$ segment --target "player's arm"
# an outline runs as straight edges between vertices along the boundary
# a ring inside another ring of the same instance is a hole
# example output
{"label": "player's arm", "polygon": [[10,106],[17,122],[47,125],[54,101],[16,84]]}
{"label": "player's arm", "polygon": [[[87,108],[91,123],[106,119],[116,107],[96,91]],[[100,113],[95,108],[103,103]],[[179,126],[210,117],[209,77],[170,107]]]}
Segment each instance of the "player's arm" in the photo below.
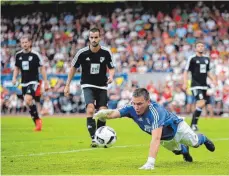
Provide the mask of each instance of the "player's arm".
{"label": "player's arm", "polygon": [[16,85],[17,80],[17,76],[18,76],[20,70],[19,67],[18,67],[15,65],[13,73],[13,77],[12,81],[13,85]]}
{"label": "player's arm", "polygon": [[69,87],[72,79],[74,77],[76,70],[76,69],[80,67],[80,63],[79,52],[79,50],[74,57],[72,61],[70,70],[68,74],[67,82],[66,83],[66,87]]}
{"label": "player's arm", "polygon": [[76,70],[76,69],[80,67],[80,53],[82,52],[78,51],[74,57],[72,61],[70,71],[69,71],[67,80],[66,85],[64,89],[64,92],[65,96],[68,96],[70,91],[70,85],[71,81],[75,74]]}
{"label": "player's arm", "polygon": [[17,53],[15,56],[15,67],[14,68],[12,81],[13,85],[16,85],[17,79],[17,77],[20,71],[20,65],[19,56]]}
{"label": "player's arm", "polygon": [[121,115],[119,111],[119,110],[103,109],[102,109],[93,116],[93,119],[99,119],[101,121],[105,121],[107,119],[111,119],[120,118],[121,116]]}
{"label": "player's arm", "polygon": [[45,86],[45,90],[46,92],[49,88],[49,84],[47,79],[47,75],[45,66],[43,64],[40,70],[42,75],[42,77],[44,81]]}
{"label": "player's arm", "polygon": [[161,136],[162,134],[162,126],[153,130],[152,131],[152,138],[150,143],[149,156],[150,157],[155,158],[155,160],[159,149]]}
{"label": "player's arm", "polygon": [[43,57],[37,52],[36,52],[38,59],[38,65],[40,68],[40,72],[42,76],[44,83],[44,88],[46,92],[49,88],[49,83],[47,79],[47,76],[46,69],[43,62]]}
{"label": "player's arm", "polygon": [[68,76],[65,88],[64,87],[64,92],[65,96],[68,96],[69,94],[70,88],[70,84],[73,77],[75,75],[76,69],[75,67],[71,67],[69,72],[68,75]]}
{"label": "player's arm", "polygon": [[186,90],[187,89],[188,79],[188,71],[185,70],[183,74],[183,89]]}
{"label": "player's arm", "polygon": [[192,68],[192,56],[188,58],[186,65],[184,69],[183,78],[183,89],[186,91],[188,83],[188,73]]}
{"label": "player's arm", "polygon": [[75,74],[76,70],[76,68],[75,67],[71,67],[69,73],[68,74],[67,83],[66,81],[66,86],[70,86],[71,81]]}
{"label": "player's arm", "polygon": [[114,78],[115,72],[115,68],[113,60],[113,56],[110,50],[108,50],[109,53],[107,61],[107,65],[109,69],[109,77],[107,82],[108,84],[112,83],[112,82]]}
{"label": "player's arm", "polygon": [[114,78],[115,73],[115,69],[113,68],[111,69],[109,69],[109,77],[107,82],[108,84],[112,82]]}
{"label": "player's arm", "polygon": [[209,71],[208,74],[208,76],[211,80],[216,87],[217,85],[217,81],[216,77],[212,74],[213,73]]}
{"label": "player's arm", "polygon": [[152,130],[151,134],[152,132],[152,138],[150,144],[149,154],[147,162],[140,168],[139,169],[149,170],[154,169],[154,166],[157,154],[159,150],[161,136],[162,134],[162,126],[160,127],[153,130]]}
{"label": "player's arm", "polygon": [[113,119],[123,117],[130,117],[131,106],[126,106],[120,109],[114,109],[116,110],[108,109],[103,109],[99,111],[95,114],[93,118],[96,119],[100,119],[101,121],[105,121],[107,119]]}

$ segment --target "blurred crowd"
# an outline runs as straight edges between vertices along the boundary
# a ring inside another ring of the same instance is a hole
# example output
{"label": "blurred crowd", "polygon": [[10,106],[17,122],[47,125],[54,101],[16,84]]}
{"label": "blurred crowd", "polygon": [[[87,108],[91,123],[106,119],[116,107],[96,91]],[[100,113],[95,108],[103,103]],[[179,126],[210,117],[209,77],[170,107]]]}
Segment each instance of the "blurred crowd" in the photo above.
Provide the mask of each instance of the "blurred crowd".
{"label": "blurred crowd", "polygon": [[[79,9],[75,12],[66,12],[55,15],[51,13],[35,12],[31,14],[23,16],[15,16],[13,20],[3,16],[1,18],[1,74],[11,74],[14,68],[15,58],[15,52],[20,49],[18,39],[25,33],[31,33],[33,36],[33,48],[40,52],[45,62],[46,69],[48,74],[68,74],[71,61],[77,50],[88,44],[88,30],[92,27],[96,26],[100,28],[102,37],[101,44],[107,46],[111,49],[116,66],[116,73],[138,73],[142,74],[150,72],[167,72],[168,76],[165,79],[165,84],[159,85],[155,82],[148,82],[147,88],[151,94],[151,98],[158,101],[163,105],[178,113],[190,113],[194,105],[194,101],[190,91],[184,92],[181,87],[182,83],[182,73],[185,65],[188,58],[195,53],[194,49],[196,40],[201,40],[205,42],[206,48],[206,55],[211,58],[211,71],[217,75],[218,81],[218,87],[214,87],[209,80],[209,89],[208,93],[211,98],[208,110],[212,116],[222,114],[222,110],[228,110],[229,104],[229,14],[228,9],[222,10],[214,6],[208,6],[201,2],[197,2],[195,6],[183,8],[178,6],[172,9],[167,13],[160,11],[156,13],[149,12],[140,7],[136,8],[117,8],[109,14],[102,14],[90,8],[87,14]],[[80,88],[75,91],[72,97],[68,98],[59,95],[63,92],[64,83],[62,79],[52,85],[52,93],[46,93],[41,104],[46,101],[53,104],[53,108],[52,113],[57,112],[83,112],[84,104]],[[109,89],[109,106],[113,108],[121,106],[130,101],[131,93],[134,88],[138,86],[138,82],[130,82],[123,87],[119,87],[114,83]],[[3,96],[8,97],[6,102],[11,102],[17,98],[20,99],[16,94],[8,95],[6,89],[2,86],[2,99],[5,100]],[[14,107],[19,106],[20,103],[10,103],[3,106]],[[20,111],[22,111],[23,102],[21,102]]]}

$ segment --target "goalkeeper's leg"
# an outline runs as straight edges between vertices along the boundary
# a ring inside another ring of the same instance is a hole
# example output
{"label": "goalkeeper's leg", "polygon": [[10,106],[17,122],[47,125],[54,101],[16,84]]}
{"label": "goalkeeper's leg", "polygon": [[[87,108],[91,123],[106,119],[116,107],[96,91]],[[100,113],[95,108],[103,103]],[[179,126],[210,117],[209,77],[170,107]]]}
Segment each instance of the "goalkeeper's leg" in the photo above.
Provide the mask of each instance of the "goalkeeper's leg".
{"label": "goalkeeper's leg", "polygon": [[182,155],[184,160],[184,161],[188,162],[192,162],[193,160],[191,155],[190,155],[188,146],[181,144],[177,141],[178,140],[174,138],[174,139],[167,141],[163,141],[162,139],[161,144],[162,146],[171,151],[175,154],[178,155]]}

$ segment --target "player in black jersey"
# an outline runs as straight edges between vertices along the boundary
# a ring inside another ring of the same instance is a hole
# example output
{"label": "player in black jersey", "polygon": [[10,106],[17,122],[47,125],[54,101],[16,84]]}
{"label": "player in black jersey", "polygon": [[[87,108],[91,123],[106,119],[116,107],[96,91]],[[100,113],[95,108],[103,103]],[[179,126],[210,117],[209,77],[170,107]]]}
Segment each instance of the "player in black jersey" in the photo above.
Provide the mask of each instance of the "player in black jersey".
{"label": "player in black jersey", "polygon": [[207,77],[208,77],[212,80],[215,85],[217,85],[217,81],[213,75],[210,71],[210,59],[207,57],[203,55],[205,47],[203,42],[197,42],[195,48],[196,46],[196,53],[195,55],[190,57],[187,62],[184,73],[184,83],[183,87],[185,91],[187,88],[188,75],[188,71],[190,71],[192,76],[191,86],[190,90],[191,88],[192,93],[196,99],[196,109],[193,115],[191,123],[191,128],[195,131],[199,130],[198,129],[197,124],[199,116],[201,115],[202,109],[206,104],[207,101],[208,103],[208,97],[206,94],[207,88],[208,90],[207,81]]}
{"label": "player in black jersey", "polygon": [[[76,69],[81,66],[82,70],[81,80],[80,84],[83,91],[86,104],[86,112],[88,117],[87,120],[87,127],[91,137],[92,141],[91,147],[95,147],[97,146],[94,140],[95,131],[100,127],[105,125],[105,122],[98,120],[97,123],[97,129],[96,127],[96,123],[94,119],[92,119],[94,113],[96,109],[98,110],[103,109],[107,109],[107,85],[113,81],[114,74],[115,72],[114,65],[111,52],[108,48],[104,47],[99,44],[100,40],[100,30],[97,28],[92,28],[89,32],[89,39],[90,45],[83,48],[78,51],[73,59],[70,71],[68,75],[68,78],[64,92],[67,97],[69,94],[69,89],[70,83],[75,73]],[[107,66],[109,69],[109,78],[106,77],[107,71]]]}
{"label": "player in black jersey", "polygon": [[16,59],[12,82],[15,85],[17,81],[17,77],[20,71],[21,73],[21,81],[22,91],[26,105],[29,107],[30,111],[29,111],[32,118],[36,126],[34,130],[37,131],[41,131],[42,127],[42,121],[39,117],[39,116],[35,102],[40,95],[39,94],[40,90],[39,79],[39,67],[41,67],[41,73],[44,80],[44,87],[46,91],[49,87],[47,79],[46,71],[44,65],[43,67],[42,59],[39,53],[33,50],[31,46],[32,46],[32,40],[30,36],[31,35],[25,35],[21,37],[20,42],[22,49],[22,50],[16,53]]}

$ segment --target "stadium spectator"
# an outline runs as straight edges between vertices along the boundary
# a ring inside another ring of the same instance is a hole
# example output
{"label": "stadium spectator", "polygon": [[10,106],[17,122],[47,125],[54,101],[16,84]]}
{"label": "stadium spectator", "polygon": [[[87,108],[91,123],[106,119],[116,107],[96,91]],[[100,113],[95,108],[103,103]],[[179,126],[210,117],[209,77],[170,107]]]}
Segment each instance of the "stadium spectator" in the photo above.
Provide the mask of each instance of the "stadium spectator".
{"label": "stadium spectator", "polygon": [[42,116],[49,115],[53,115],[54,111],[53,103],[52,102],[49,97],[50,96],[46,96],[44,99],[43,105],[40,113]]}
{"label": "stadium spectator", "polygon": [[185,104],[186,98],[186,97],[185,93],[184,93],[179,85],[176,85],[173,97],[172,104],[172,110],[178,114],[180,114]]}
{"label": "stadium spectator", "polygon": [[[20,46],[17,42],[25,32],[30,32],[33,36],[33,49],[41,53],[44,59],[46,69],[48,74],[63,74],[69,72],[69,65],[77,50],[88,44],[88,30],[96,24],[101,29],[102,37],[101,44],[108,46],[112,51],[117,68],[117,73],[140,73],[160,71],[172,73],[171,82],[180,82],[180,74],[185,65],[187,58],[194,53],[194,43],[201,38],[205,42],[206,48],[206,53],[212,60],[213,69],[217,75],[224,71],[224,83],[229,75],[229,65],[228,60],[229,54],[229,36],[228,32],[229,20],[229,12],[221,7],[201,2],[201,6],[199,3],[187,4],[182,8],[177,6],[164,14],[163,10],[156,12],[148,11],[143,8],[136,9],[131,7],[127,8],[109,9],[109,14],[103,13],[97,14],[95,9],[88,4],[85,11],[78,10],[77,13],[73,12],[58,12],[58,14],[50,12],[34,12],[31,14],[15,15],[7,16],[3,13],[1,17],[1,44],[2,48],[1,53],[1,62],[2,74],[8,74],[12,73],[15,62],[15,53],[19,50]],[[224,92],[222,96],[226,96]],[[58,112],[57,107],[55,111]],[[223,103],[223,106],[227,105]]]}

